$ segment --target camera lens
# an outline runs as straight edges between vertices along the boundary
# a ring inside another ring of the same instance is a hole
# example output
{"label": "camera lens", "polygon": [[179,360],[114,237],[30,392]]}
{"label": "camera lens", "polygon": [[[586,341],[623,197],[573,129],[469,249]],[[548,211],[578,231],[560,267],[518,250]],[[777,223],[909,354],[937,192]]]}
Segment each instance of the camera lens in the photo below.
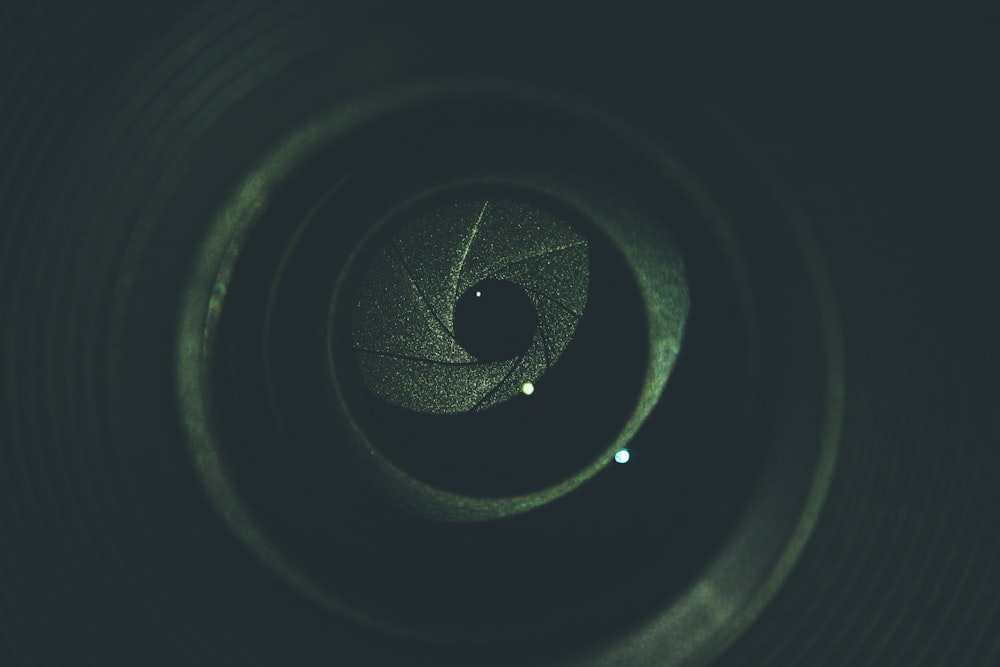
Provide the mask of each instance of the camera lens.
{"label": "camera lens", "polygon": [[543,667],[796,665],[1000,665],[997,516],[996,321],[999,101],[985,85],[999,60],[996,2],[952,9],[837,4],[721,12],[709,3],[598,3],[228,2],[57,3],[4,2],[0,22],[0,237],[2,406],[0,410],[1,664],[141,664]]}
{"label": "camera lens", "polygon": [[376,102],[354,123],[334,115],[262,161],[253,184],[220,213],[208,274],[212,278],[198,374],[209,432],[193,434],[201,475],[241,539],[284,581],[331,612],[372,631],[428,645],[520,652],[529,642],[562,645],[585,632],[599,642],[657,614],[665,601],[677,601],[735,527],[761,459],[768,420],[755,409],[758,394],[767,392],[756,373],[772,352],[762,345],[747,276],[714,212],[680,172],[647,151],[625,128],[580,102],[503,88],[441,89]]}

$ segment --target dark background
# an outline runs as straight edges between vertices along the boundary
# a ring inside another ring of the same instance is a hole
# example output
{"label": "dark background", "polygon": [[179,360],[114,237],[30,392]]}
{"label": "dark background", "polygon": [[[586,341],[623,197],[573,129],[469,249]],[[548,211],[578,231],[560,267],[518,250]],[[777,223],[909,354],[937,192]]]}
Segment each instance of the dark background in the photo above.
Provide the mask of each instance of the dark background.
{"label": "dark background", "polygon": [[[290,664],[315,657],[306,628],[285,627],[269,648],[248,644],[233,627],[234,612],[281,625],[221,582],[206,583],[193,573],[231,548],[188,468],[171,396],[170,359],[155,352],[124,369],[115,355],[119,296],[168,304],[177,296],[162,285],[128,282],[136,244],[150,234],[159,248],[163,285],[185,268],[175,264],[198,230],[164,235],[149,221],[169,206],[172,189],[204,151],[241,149],[201,139],[258,80],[289,72],[318,40],[333,46],[361,34],[373,39],[344,48],[344,86],[401,67],[412,44],[455,54],[476,48],[495,54],[477,67],[502,69],[517,61],[521,40],[549,41],[554,62],[577,50],[625,50],[649,72],[654,95],[661,70],[689,88],[773,173],[818,240],[830,270],[842,320],[848,384],[842,442],[832,487],[815,532],[786,584],[757,621],[719,658],[718,665],[994,665],[1000,663],[1000,498],[997,403],[1000,182],[1000,13],[988,4],[853,10],[841,7],[782,9],[663,8],[615,3],[584,7],[510,4],[487,7],[384,3],[322,5],[242,3],[189,7],[181,3],[80,4],[6,3],[0,13],[0,565],[0,665]],[[171,331],[173,308],[150,308],[141,331]],[[620,73],[591,66],[578,77],[616,77]],[[219,184],[205,182],[204,198],[211,199]]]}

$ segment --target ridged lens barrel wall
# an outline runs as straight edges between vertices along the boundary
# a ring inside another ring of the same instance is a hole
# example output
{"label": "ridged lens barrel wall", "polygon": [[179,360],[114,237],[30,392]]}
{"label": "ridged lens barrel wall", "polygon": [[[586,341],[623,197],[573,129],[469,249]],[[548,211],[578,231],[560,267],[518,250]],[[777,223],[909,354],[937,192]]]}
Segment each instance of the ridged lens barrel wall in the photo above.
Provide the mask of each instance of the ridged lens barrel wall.
{"label": "ridged lens barrel wall", "polygon": [[750,2],[721,11],[712,3],[419,3],[398,1],[72,2],[0,2],[0,665],[142,665],[587,667],[626,666],[952,667],[1000,664],[997,405],[999,100],[991,89],[1000,61],[1000,16],[988,3],[767,6]]}

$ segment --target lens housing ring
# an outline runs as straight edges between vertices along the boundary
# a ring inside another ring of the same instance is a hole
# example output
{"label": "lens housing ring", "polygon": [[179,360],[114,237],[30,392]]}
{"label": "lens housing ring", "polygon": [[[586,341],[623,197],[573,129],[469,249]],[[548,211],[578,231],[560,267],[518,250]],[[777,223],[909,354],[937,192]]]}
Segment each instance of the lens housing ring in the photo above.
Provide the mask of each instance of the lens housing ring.
{"label": "lens housing ring", "polygon": [[[818,299],[820,313],[798,319],[800,329],[818,326],[806,338],[821,340],[819,349],[799,350],[812,360],[806,365],[814,367],[818,358],[827,370],[820,393],[829,399],[820,411],[827,416],[816,448],[786,460],[776,451],[790,452],[786,447],[771,448],[765,467],[772,471],[758,487],[757,502],[746,511],[739,529],[694,590],[674,601],[655,623],[643,628],[659,637],[665,655],[683,659],[716,644],[708,639],[722,630],[734,634],[734,618],[745,624],[750,610],[775,588],[808,533],[809,516],[814,519],[832,463],[838,407],[841,380],[837,374],[836,327],[832,321],[828,295]],[[182,325],[179,380],[188,430],[202,477],[218,510],[245,543],[293,585],[325,604],[382,629],[386,625],[382,619],[367,618],[316,589],[313,581],[267,542],[253,516],[242,508],[238,496],[220,485],[226,474],[218,452],[212,448],[211,399],[204,395],[204,372],[211,359],[210,345],[204,345],[222,312],[227,272],[234,268],[244,239],[268,194],[289,172],[294,162],[336,136],[335,123],[324,128],[314,125],[273,155],[258,172],[244,184],[206,242]],[[822,280],[816,281],[816,264],[802,266],[803,240],[783,225],[787,221],[776,219],[771,234],[781,236],[791,250],[781,256],[789,261],[782,267],[761,265],[763,246],[754,247],[747,229],[739,230],[713,205],[713,197],[705,193],[670,154],[650,147],[663,146],[658,139],[637,141],[639,133],[612,122],[621,138],[629,138],[674,180],[688,184],[692,197],[703,205],[719,245],[731,244],[728,251],[734,264],[749,264],[746,290],[759,296],[761,284],[774,285],[776,274],[808,279],[814,290],[822,291]],[[781,516],[791,536],[789,543],[779,539],[762,549],[755,536],[769,517]],[[717,622],[704,629],[699,641],[684,624],[709,612]],[[729,592],[740,590],[744,593],[729,596],[726,605],[718,606],[718,597],[705,592],[717,588],[724,581]],[[784,307],[774,303],[753,309],[753,317],[774,318]],[[746,560],[748,553],[759,566],[753,575],[744,567],[741,575],[733,572],[737,559]],[[801,507],[804,496],[806,509],[802,515],[788,514],[789,492]],[[438,97],[443,88],[434,85],[416,93],[416,97]],[[802,483],[789,490],[788,475],[806,473]],[[779,294],[779,300],[803,304],[802,295]],[[369,106],[370,110],[383,109],[383,100]],[[214,290],[206,295],[204,285],[214,285]],[[400,634],[408,634],[407,628],[396,628]],[[780,436],[790,438],[793,428]],[[201,350],[192,343],[200,339]],[[785,465],[784,475],[777,473]]]}

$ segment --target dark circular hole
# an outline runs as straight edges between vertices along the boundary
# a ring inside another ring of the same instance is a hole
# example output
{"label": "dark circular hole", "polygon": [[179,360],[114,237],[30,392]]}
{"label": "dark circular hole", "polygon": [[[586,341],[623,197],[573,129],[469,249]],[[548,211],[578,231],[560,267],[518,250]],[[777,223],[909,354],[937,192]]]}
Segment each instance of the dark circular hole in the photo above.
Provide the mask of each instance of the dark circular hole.
{"label": "dark circular hole", "polygon": [[505,280],[485,279],[472,286],[459,298],[454,310],[454,328],[457,342],[480,361],[489,362],[511,359],[524,353],[531,342],[538,325],[538,315],[532,302],[522,288],[510,281]]}

